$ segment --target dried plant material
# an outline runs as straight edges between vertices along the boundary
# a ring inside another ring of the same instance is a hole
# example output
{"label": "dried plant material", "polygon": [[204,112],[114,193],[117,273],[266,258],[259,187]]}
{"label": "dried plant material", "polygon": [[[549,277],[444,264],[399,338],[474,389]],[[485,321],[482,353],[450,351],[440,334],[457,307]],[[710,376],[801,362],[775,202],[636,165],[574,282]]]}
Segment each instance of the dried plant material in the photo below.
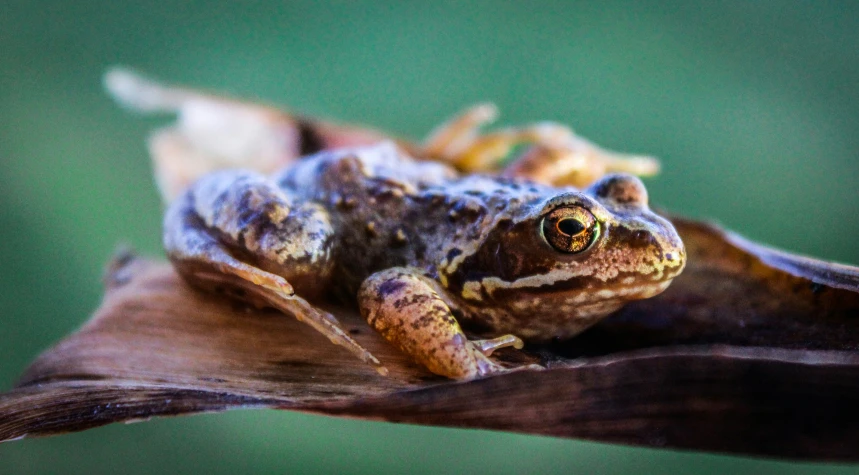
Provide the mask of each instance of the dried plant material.
{"label": "dried plant material", "polygon": [[637,444],[820,460],[859,460],[859,339],[859,269],[770,250],[703,223],[674,219],[690,253],[688,268],[663,295],[634,303],[575,339],[544,346],[527,346],[524,352],[500,350],[502,358],[545,365],[549,369],[516,372],[460,384],[427,373],[386,343],[350,309],[332,309],[359,342],[380,358],[391,371],[385,378],[308,327],[276,312],[252,310],[233,301],[188,289],[167,264],[131,258],[117,260],[107,275],[107,293],[102,307],[85,326],[37,359],[13,391],[0,396],[0,440],[73,431],[110,423],[160,416],[241,408],[283,408],[381,420],[464,427],[475,427]]}
{"label": "dried plant material", "polygon": [[[355,340],[380,359],[389,372],[385,377],[309,327],[277,311],[254,310],[234,300],[190,289],[169,264],[123,255],[116,259],[107,273],[105,302],[87,324],[36,359],[13,390],[0,396],[0,440],[70,432],[115,422],[239,408],[280,408],[390,421],[503,430],[646,445],[822,460],[859,460],[859,293],[859,269],[776,251],[703,223],[674,218],[688,253],[687,268],[662,295],[632,303],[574,339],[496,352],[500,359],[514,366],[541,365],[547,369],[526,369],[462,383],[432,375],[380,337],[350,308],[330,308]],[[178,112],[179,122],[155,133],[150,144],[165,202],[206,171],[239,164],[265,172],[273,170],[312,150],[373,143],[385,137],[378,132],[296,117],[275,109],[178,88],[167,88],[117,69],[106,77],[107,86],[117,98],[136,110]],[[554,181],[565,174],[536,166],[534,176],[546,171]],[[398,141],[401,148],[420,151],[422,147]],[[542,163],[525,155],[523,167]]]}
{"label": "dried plant material", "polygon": [[[166,86],[125,69],[115,68],[104,76],[105,87],[116,100],[127,108],[144,113],[167,113],[179,116],[176,123],[153,132],[148,142],[156,179],[164,201],[170,202],[193,181],[207,173],[218,169],[239,167],[252,169],[265,173],[272,173],[297,158],[321,147],[330,148],[373,144],[386,139],[381,133],[367,128],[353,128],[296,116],[271,106],[239,100],[179,87]],[[305,150],[310,145],[314,150]]]}
{"label": "dried plant material", "polygon": [[[181,87],[163,84],[123,68],[114,68],[104,76],[106,90],[124,107],[142,113],[165,113],[177,115],[177,122],[154,132],[148,142],[156,179],[164,201],[169,203],[198,178],[211,171],[227,168],[247,168],[270,175],[299,157],[325,149],[373,145],[383,141],[392,141],[409,154],[419,158],[445,162],[466,173],[484,172],[523,177],[542,183],[583,188],[608,173],[623,172],[641,176],[652,176],[659,172],[659,161],[653,157],[618,153],[603,148],[577,135],[566,125],[549,122],[486,131],[482,129],[497,118],[498,112],[493,104],[479,104],[462,111],[432,131],[422,145],[401,140],[371,128],[342,125],[301,116],[267,105]],[[508,166],[502,167],[513,149],[521,144],[528,147]]]}

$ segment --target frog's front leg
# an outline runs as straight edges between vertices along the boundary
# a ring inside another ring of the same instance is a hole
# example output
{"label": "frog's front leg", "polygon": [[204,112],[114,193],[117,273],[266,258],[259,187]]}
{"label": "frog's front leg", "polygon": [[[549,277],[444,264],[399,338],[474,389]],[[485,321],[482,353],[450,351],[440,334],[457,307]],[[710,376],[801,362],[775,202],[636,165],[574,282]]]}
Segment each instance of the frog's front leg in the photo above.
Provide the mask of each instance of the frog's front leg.
{"label": "frog's front leg", "polygon": [[314,307],[296,293],[306,295],[318,295],[324,292],[332,267],[329,256],[332,230],[325,210],[313,203],[296,203],[265,176],[253,172],[223,171],[205,176],[170,206],[165,218],[165,248],[177,271],[191,283],[206,288],[228,288],[249,301],[274,307],[306,323],[338,345],[342,345],[364,361],[376,366],[381,373],[386,372],[379,361],[345,332],[333,316]]}
{"label": "frog's front leg", "polygon": [[519,338],[512,335],[505,335],[495,339],[470,341],[463,332],[445,299],[444,290],[431,280],[408,268],[391,268],[372,275],[363,282],[358,297],[361,313],[367,321],[389,341],[434,373],[454,379],[468,379],[508,370],[487,357],[496,349],[511,346],[521,350],[523,343]]}

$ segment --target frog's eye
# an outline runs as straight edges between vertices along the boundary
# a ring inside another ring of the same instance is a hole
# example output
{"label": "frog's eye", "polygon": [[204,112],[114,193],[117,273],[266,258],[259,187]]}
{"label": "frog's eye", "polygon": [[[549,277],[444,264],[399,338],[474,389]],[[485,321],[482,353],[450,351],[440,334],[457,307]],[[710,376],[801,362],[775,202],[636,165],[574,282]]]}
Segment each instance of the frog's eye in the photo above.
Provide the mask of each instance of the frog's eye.
{"label": "frog's eye", "polygon": [[595,241],[599,234],[599,224],[594,215],[582,207],[572,206],[557,208],[544,216],[542,223],[542,234],[544,238],[552,247],[561,252],[570,253],[578,253],[584,251]]}

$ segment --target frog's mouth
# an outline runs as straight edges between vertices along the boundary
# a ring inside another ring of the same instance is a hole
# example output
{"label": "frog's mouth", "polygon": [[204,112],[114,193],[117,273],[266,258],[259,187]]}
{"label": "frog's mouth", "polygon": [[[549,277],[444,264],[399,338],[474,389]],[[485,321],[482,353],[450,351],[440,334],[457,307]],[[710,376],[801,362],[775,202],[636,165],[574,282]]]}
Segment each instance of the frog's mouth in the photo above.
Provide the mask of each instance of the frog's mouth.
{"label": "frog's mouth", "polygon": [[520,318],[529,320],[539,315],[561,315],[563,320],[579,318],[589,319],[604,316],[619,309],[626,303],[653,297],[663,292],[671,284],[672,278],[662,280],[630,281],[624,284],[619,282],[615,285],[602,283],[599,287],[575,285],[569,282],[559,282],[549,285],[533,287],[482,289],[470,295],[468,291],[463,293],[471,305],[478,307],[487,307],[502,308]]}
{"label": "frog's mouth", "polygon": [[594,301],[608,301],[615,300],[628,301],[645,299],[653,297],[663,292],[673,281],[673,277],[668,279],[652,282],[606,287],[600,290],[589,292],[595,297]]}
{"label": "frog's mouth", "polygon": [[560,286],[548,286],[544,288],[529,289],[525,290],[517,297],[527,299],[526,295],[543,300],[553,301],[569,305],[584,305],[598,303],[609,303],[614,302],[623,303],[629,301],[651,298],[663,292],[671,284],[673,277],[664,280],[644,282],[631,282],[627,284],[605,285],[594,288],[587,288],[565,289]]}
{"label": "frog's mouth", "polygon": [[[617,311],[630,302],[654,297],[665,290],[671,283],[671,278],[655,281],[651,280],[612,285],[601,282],[601,287],[572,287],[569,282],[560,282],[555,285],[498,289],[492,293],[484,292],[481,299],[467,301],[468,305],[478,313],[489,311],[487,315],[493,319],[493,333],[511,332],[528,341],[541,341],[558,338],[564,339],[572,337],[588,328],[603,318]],[[499,319],[494,318],[499,312],[506,317]]]}

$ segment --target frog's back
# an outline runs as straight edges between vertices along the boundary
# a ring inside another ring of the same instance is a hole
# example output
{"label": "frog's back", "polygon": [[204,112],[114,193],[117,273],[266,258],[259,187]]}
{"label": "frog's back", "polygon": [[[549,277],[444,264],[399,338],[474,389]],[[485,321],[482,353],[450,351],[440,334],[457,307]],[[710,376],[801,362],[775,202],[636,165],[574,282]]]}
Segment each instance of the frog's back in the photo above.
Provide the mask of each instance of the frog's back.
{"label": "frog's back", "polygon": [[425,191],[432,188],[444,189],[447,183],[458,178],[455,170],[441,163],[417,161],[403,154],[391,142],[380,145],[343,151],[337,150],[325,151],[303,159],[280,173],[275,179],[280,186],[299,200],[313,202],[325,208],[335,231],[332,258],[335,263],[335,282],[353,296],[362,281],[375,271],[398,266],[418,266],[426,268],[433,257],[427,255],[427,241],[433,241],[430,236],[447,231],[429,223],[437,223],[442,218],[440,210],[434,210],[428,201]]}
{"label": "frog's back", "polygon": [[341,150],[328,150],[303,158],[281,172],[275,179],[282,188],[292,191],[297,197],[322,202],[327,198],[344,196],[351,192],[357,192],[359,188],[378,188],[380,192],[390,188],[400,188],[413,193],[418,190],[441,185],[457,178],[458,174],[454,169],[439,162],[419,161],[404,154],[392,143],[386,142],[379,145]]}
{"label": "frog's back", "polygon": [[317,203],[327,210],[336,232],[334,257],[338,282],[352,295],[362,280],[374,272],[391,267],[406,266],[420,269],[428,275],[435,276],[439,265],[480,242],[497,222],[543,196],[545,190],[536,185],[500,180],[487,176],[475,175],[461,176],[452,168],[437,162],[418,161],[403,154],[391,143],[349,151],[328,151],[309,157],[284,170],[276,179],[280,186],[300,199]]}

